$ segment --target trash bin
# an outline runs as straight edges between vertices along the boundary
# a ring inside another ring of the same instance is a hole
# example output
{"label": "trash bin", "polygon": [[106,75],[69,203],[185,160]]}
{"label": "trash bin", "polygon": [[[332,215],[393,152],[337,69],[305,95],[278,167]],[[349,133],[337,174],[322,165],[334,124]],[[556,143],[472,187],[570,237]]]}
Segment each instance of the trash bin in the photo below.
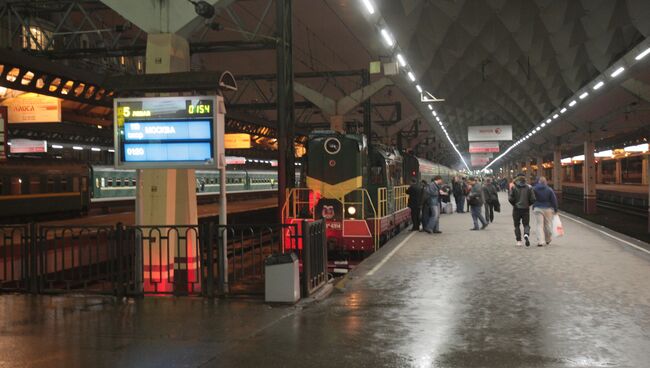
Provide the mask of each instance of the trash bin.
{"label": "trash bin", "polygon": [[282,302],[293,303],[297,302],[300,298],[299,265],[298,257],[293,253],[288,253],[284,254],[274,254],[268,257],[265,261],[265,302]]}

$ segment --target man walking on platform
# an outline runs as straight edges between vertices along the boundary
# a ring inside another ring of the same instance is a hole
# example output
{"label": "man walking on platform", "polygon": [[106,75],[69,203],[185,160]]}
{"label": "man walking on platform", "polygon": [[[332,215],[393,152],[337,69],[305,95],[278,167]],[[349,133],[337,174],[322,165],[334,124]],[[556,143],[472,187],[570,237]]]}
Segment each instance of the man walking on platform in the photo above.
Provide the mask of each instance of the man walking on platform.
{"label": "man walking on platform", "polygon": [[513,217],[517,246],[522,246],[522,236],[520,227],[520,223],[522,223],[524,227],[524,238],[526,246],[530,246],[529,233],[530,235],[530,212],[529,207],[536,201],[533,189],[526,182],[525,176],[521,173],[518,173],[514,180],[514,184],[510,190],[509,197],[509,201],[513,206]]}
{"label": "man walking on platform", "polygon": [[413,178],[409,187],[406,192],[408,196],[408,206],[411,212],[412,227],[411,231],[415,231],[419,230],[420,226],[420,215],[422,203],[421,204],[422,196],[422,192],[423,188],[417,181],[417,179]]}
{"label": "man walking on platform", "polygon": [[[488,225],[487,221],[483,216],[481,211],[484,205],[483,190],[481,184],[473,176],[468,180],[471,187],[468,199],[469,204],[474,226],[471,230],[481,230],[485,229]],[[479,229],[478,223],[479,219],[482,225]]]}
{"label": "man walking on platform", "polygon": [[498,203],[498,191],[497,187],[493,184],[491,179],[487,178],[485,183],[483,186],[483,193],[485,204],[485,219],[489,222],[494,222],[494,211],[496,203]]}
{"label": "man walking on platform", "polygon": [[462,182],[458,176],[453,178],[452,185],[452,191],[456,204],[456,213],[464,213],[464,202],[465,198],[463,190]]}

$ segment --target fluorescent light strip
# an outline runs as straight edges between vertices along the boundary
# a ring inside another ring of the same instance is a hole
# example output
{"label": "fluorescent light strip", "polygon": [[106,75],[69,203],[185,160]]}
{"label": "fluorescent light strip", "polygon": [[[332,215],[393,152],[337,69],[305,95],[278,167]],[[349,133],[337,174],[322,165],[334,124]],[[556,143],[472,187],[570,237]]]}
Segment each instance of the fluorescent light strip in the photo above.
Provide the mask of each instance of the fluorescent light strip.
{"label": "fluorescent light strip", "polygon": [[560,116],[558,114],[554,114],[553,117],[553,119],[556,119]]}
{"label": "fluorescent light strip", "polygon": [[561,115],[562,114],[567,111],[567,108],[562,108],[560,111]]}
{"label": "fluorescent light strip", "polygon": [[415,82],[416,79],[414,74],[413,73],[409,71],[407,75],[408,75],[409,79],[413,82]]}
{"label": "fluorescent light strip", "polygon": [[551,120],[550,118],[546,120],[547,123],[551,123],[552,122],[552,118]]}
{"label": "fluorescent light strip", "polygon": [[646,55],[650,54],[650,48],[648,48],[642,52],[635,57],[635,61],[636,59],[637,61],[643,59]]}
{"label": "fluorescent light strip", "polygon": [[432,111],[432,112],[434,116],[437,116],[437,114],[435,110]]}
{"label": "fluorescent light strip", "polygon": [[419,93],[423,93],[421,92],[423,91],[421,86],[420,85],[416,85],[416,89],[417,89]]}
{"label": "fluorescent light strip", "polygon": [[597,90],[603,86],[604,84],[604,82],[603,81],[599,81],[596,85],[593,86],[593,90]]}
{"label": "fluorescent light strip", "polygon": [[397,54],[397,58],[398,62],[402,67],[406,67],[407,63],[402,54]]}
{"label": "fluorescent light strip", "polygon": [[61,145],[52,144],[51,147],[55,149],[61,149],[64,147]]}
{"label": "fluorescent light strip", "polygon": [[92,147],[91,150],[95,152],[100,152],[101,150],[101,149],[96,147]]}
{"label": "fluorescent light strip", "polygon": [[624,67],[620,67],[614,71],[611,75],[611,77],[616,77],[622,73],[625,69]]}
{"label": "fluorescent light strip", "polygon": [[431,104],[426,105],[428,106],[429,110],[433,111],[433,108]]}
{"label": "fluorescent light strip", "polygon": [[585,98],[589,95],[588,92],[586,92],[582,93],[579,97],[580,99],[584,99]]}
{"label": "fluorescent light strip", "polygon": [[575,106],[577,102],[576,100],[572,100],[569,104],[570,107],[574,106],[574,104]]}
{"label": "fluorescent light strip", "polygon": [[382,28],[380,32],[387,46],[392,47],[394,46],[394,41],[391,35],[387,29],[386,28]]}
{"label": "fluorescent light strip", "polygon": [[371,15],[375,13],[375,10],[373,4],[369,1],[371,0],[362,0],[362,2],[366,8],[367,12]]}
{"label": "fluorescent light strip", "polygon": [[77,146],[73,146],[72,149],[75,150],[83,150],[83,147]]}

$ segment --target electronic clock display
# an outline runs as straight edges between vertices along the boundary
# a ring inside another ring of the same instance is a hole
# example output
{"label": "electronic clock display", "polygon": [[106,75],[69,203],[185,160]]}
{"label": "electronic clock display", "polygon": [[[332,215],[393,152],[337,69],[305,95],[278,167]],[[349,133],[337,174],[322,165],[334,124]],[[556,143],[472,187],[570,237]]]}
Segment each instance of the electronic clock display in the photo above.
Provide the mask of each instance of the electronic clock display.
{"label": "electronic clock display", "polygon": [[208,168],[217,166],[218,156],[217,142],[223,142],[223,126],[218,126],[215,111],[216,97],[156,97],[154,98],[128,98],[115,100],[115,118],[116,166],[134,168]]}

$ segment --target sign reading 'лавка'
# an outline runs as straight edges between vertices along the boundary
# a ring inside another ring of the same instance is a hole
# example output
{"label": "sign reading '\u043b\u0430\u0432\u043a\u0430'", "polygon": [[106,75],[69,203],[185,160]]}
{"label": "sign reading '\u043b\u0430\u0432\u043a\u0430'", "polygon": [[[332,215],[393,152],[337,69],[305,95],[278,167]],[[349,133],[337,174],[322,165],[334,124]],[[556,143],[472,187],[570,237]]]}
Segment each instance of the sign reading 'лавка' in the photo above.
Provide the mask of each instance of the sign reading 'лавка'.
{"label": "sign reading '\u043b\u0430\u0432\u043a\u0430'", "polygon": [[223,128],[216,117],[224,111],[217,103],[217,98],[208,96],[194,96],[190,97],[165,97],[116,99],[114,105],[115,123],[116,167],[145,168],[216,168],[219,154],[223,152]]}

